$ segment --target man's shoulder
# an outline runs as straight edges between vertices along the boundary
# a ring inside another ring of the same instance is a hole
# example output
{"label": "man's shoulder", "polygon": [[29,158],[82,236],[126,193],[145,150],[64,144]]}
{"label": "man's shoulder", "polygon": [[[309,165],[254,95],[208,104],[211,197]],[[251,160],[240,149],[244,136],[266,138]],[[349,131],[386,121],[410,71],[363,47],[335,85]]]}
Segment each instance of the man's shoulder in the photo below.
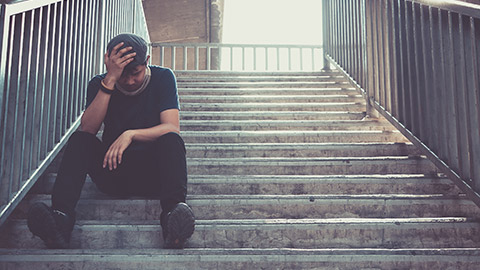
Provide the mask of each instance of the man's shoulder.
{"label": "man's shoulder", "polygon": [[100,84],[101,80],[103,80],[105,78],[106,74],[105,72],[104,74],[100,74],[96,75],[90,79],[89,84]]}
{"label": "man's shoulder", "polygon": [[151,71],[152,76],[170,76],[174,75],[173,71],[169,68],[153,65],[149,65],[149,67]]}

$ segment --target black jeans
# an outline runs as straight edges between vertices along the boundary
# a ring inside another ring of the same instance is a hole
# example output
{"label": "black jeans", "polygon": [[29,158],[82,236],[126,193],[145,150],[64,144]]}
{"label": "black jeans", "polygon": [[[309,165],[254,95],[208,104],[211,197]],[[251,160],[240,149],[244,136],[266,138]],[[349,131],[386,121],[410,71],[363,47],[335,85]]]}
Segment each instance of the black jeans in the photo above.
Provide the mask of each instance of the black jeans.
{"label": "black jeans", "polygon": [[96,136],[86,132],[76,131],[69,140],[57,175],[52,194],[52,208],[63,212],[69,215],[75,216],[75,209],[81,193],[87,174],[89,174],[93,181],[101,192],[117,196],[145,196],[159,198],[162,206],[162,216],[167,213],[179,202],[185,202],[187,190],[187,182],[186,153],[184,143],[181,137],[175,133],[169,133],[162,136],[153,142],[133,142],[124,152],[122,162],[115,170],[111,171],[107,168],[103,168],[103,159],[109,146],[101,142]]}

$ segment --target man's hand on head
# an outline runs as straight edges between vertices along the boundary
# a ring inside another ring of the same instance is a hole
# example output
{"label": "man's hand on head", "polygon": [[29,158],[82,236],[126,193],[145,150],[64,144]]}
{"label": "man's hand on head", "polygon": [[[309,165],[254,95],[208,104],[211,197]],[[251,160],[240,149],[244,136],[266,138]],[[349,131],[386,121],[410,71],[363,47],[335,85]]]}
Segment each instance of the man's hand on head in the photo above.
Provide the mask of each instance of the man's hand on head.
{"label": "man's hand on head", "polygon": [[103,168],[107,167],[110,171],[115,169],[121,164],[124,151],[126,150],[133,140],[134,130],[127,130],[120,135],[112,144],[106,153],[104,159],[103,164]]}
{"label": "man's hand on head", "polygon": [[113,88],[115,84],[121,76],[125,67],[134,60],[136,53],[134,52],[127,54],[126,53],[133,49],[131,47],[127,47],[120,49],[125,43],[121,42],[114,47],[111,52],[107,52],[104,57],[104,61],[106,66],[107,72],[104,82],[107,87],[111,87]]}

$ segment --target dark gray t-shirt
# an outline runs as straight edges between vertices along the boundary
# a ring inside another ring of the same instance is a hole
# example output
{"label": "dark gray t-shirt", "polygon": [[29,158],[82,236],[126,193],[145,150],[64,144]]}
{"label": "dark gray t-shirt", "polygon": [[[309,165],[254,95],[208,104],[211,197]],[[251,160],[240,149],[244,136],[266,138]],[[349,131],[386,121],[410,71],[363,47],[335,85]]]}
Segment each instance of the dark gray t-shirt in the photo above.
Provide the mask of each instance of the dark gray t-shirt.
{"label": "dark gray t-shirt", "polygon": [[[116,90],[112,94],[104,122],[104,130],[102,138],[103,142],[109,145],[125,131],[131,129],[136,129],[149,128],[160,124],[160,112],[170,109],[179,109],[179,103],[175,76],[170,69],[156,66],[150,66],[151,72],[151,79],[146,89],[138,95],[134,96],[127,96]],[[94,99],[100,88],[101,81],[107,74],[98,75],[91,79],[88,86],[87,91],[86,107],[88,107]]]}

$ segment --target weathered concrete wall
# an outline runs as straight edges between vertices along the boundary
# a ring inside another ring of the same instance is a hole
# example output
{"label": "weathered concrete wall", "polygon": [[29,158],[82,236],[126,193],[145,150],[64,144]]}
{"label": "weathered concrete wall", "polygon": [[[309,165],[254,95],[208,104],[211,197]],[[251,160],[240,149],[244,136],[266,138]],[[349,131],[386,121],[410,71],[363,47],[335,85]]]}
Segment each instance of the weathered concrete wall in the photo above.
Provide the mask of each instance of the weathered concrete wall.
{"label": "weathered concrete wall", "polygon": [[[223,0],[144,0],[143,4],[149,30],[151,42],[156,43],[221,43],[223,15]],[[177,50],[175,59],[176,63],[176,68],[182,69],[183,63],[183,50]],[[152,49],[152,64],[159,64],[159,56],[160,50]],[[217,53],[212,52],[211,64],[214,69],[219,65],[219,57]],[[193,49],[189,49],[188,53],[189,63],[188,68],[192,70],[194,59]],[[205,53],[200,50],[200,68],[205,68]],[[165,55],[166,67],[171,61],[171,50],[165,50]]]}

